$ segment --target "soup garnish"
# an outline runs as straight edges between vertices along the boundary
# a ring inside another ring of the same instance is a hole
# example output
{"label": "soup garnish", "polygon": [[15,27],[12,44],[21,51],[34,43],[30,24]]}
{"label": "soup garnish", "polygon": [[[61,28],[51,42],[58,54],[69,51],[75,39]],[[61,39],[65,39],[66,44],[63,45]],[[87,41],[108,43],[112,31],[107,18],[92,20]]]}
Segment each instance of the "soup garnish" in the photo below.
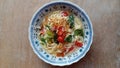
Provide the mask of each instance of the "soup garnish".
{"label": "soup garnish", "polygon": [[45,16],[45,18],[43,20],[41,26],[40,24],[40,29],[39,38],[41,45],[43,48],[44,49],[49,53],[55,56],[60,57],[64,57],[64,56],[73,52],[79,48],[83,46],[84,32],[83,25],[81,19],[68,11],[63,11],[60,10],[52,12]]}

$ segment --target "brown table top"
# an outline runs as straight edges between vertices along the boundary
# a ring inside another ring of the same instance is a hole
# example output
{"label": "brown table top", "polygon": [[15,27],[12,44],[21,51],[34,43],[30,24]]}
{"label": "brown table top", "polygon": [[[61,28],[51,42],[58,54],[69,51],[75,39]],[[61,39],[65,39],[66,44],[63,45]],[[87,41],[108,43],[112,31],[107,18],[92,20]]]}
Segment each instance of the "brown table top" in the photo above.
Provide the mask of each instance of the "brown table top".
{"label": "brown table top", "polygon": [[[50,2],[50,0],[0,0],[0,68],[58,68],[60,67],[52,66],[44,62],[37,57],[34,52],[33,52],[28,39],[28,29],[30,20],[35,11],[44,4],[48,2]],[[94,38],[93,43],[90,50],[84,58],[83,58],[78,62],[69,66],[65,66],[65,68],[120,68],[120,0],[76,0],[69,0],[77,4],[87,12],[92,22],[94,31]]]}

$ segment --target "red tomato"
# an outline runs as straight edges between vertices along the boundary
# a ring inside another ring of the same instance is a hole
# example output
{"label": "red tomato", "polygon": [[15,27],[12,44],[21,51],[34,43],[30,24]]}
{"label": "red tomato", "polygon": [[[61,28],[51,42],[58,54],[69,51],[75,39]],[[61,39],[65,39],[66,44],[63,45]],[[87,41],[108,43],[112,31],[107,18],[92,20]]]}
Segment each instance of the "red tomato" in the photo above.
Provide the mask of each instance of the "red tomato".
{"label": "red tomato", "polygon": [[64,31],[64,27],[62,26],[61,26],[57,29],[60,31]]}
{"label": "red tomato", "polygon": [[62,26],[61,25],[58,29],[58,33],[56,33],[60,36],[63,36],[61,35],[65,36],[66,35],[63,33],[67,33],[64,31],[64,27]]}
{"label": "red tomato", "polygon": [[57,40],[62,43],[64,42],[64,39],[66,35],[66,31],[64,31],[64,27],[62,26],[61,25],[58,29],[57,36],[58,34],[58,36]]}
{"label": "red tomato", "polygon": [[82,47],[83,45],[81,42],[77,41],[75,41],[75,45],[79,47]]}
{"label": "red tomato", "polygon": [[60,36],[56,39],[60,42],[63,43],[64,41],[63,37]]}
{"label": "red tomato", "polygon": [[63,33],[63,31],[58,31],[57,35],[58,33],[58,36],[61,36]]}
{"label": "red tomato", "polygon": [[62,12],[63,16],[68,16],[68,12],[64,11]]}
{"label": "red tomato", "polygon": [[67,33],[65,30],[62,35],[63,38],[65,38]]}

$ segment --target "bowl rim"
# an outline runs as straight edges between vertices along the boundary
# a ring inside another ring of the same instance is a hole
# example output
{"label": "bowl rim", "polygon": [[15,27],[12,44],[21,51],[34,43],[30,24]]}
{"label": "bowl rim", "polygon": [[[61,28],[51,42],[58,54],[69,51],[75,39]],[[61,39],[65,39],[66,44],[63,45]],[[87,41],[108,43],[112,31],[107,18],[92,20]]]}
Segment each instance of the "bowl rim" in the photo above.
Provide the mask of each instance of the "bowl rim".
{"label": "bowl rim", "polygon": [[[28,33],[29,35],[28,36],[30,44],[32,48],[32,49],[37,56],[42,60],[45,62],[54,66],[67,66],[77,62],[85,56],[90,49],[91,46],[93,41],[93,28],[92,23],[89,17],[85,11],[79,6],[76,4],[69,1],[53,1],[49,2],[38,8],[37,11],[33,12],[35,13],[33,14],[31,19],[29,23]],[[84,54],[76,60],[72,61],[74,62],[68,63],[68,62],[65,64],[56,64],[49,62],[40,56],[33,46],[33,44],[31,38],[31,33],[30,32],[32,23],[34,18],[39,11],[46,6],[50,4],[52,4],[53,3],[67,3],[72,5],[80,10],[85,14],[86,18],[88,18],[89,24],[90,22],[91,30],[91,37],[92,35],[89,46],[86,50]]]}

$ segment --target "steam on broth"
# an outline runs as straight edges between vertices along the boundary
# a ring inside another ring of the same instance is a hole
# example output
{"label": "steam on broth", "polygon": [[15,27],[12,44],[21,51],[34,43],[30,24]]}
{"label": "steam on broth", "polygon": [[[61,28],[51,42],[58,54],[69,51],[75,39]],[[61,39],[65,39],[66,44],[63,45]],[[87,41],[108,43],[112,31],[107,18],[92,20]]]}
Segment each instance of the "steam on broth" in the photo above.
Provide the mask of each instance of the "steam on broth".
{"label": "steam on broth", "polygon": [[80,18],[76,16],[68,11],[63,11],[60,10],[52,12],[45,16],[45,18],[43,20],[41,26],[40,24],[40,29],[39,38],[41,45],[43,48],[44,49],[49,53],[55,56],[59,57],[63,57],[68,54],[72,52],[73,52],[79,48],[83,46],[84,32],[83,25]]}

